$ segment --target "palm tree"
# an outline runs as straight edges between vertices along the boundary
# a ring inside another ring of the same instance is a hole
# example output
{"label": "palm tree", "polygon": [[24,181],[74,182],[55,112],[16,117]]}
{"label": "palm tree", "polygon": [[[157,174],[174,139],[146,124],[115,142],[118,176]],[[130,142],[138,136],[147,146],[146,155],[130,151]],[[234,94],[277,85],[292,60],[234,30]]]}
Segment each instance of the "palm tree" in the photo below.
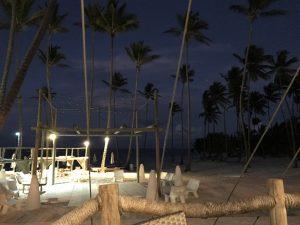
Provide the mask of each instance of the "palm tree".
{"label": "palm tree", "polygon": [[[56,1],[54,0],[50,0],[48,6],[41,24],[40,23],[39,28],[33,40],[30,45],[26,54],[23,59],[22,63],[16,73],[16,76],[12,83],[12,84],[3,102],[0,107],[0,128],[2,128],[5,122],[6,117],[12,106],[14,102],[17,97],[22,85],[26,75],[29,65],[30,65],[35,54],[38,49],[41,42],[47,30],[47,28],[50,22],[50,18],[53,12],[55,3]],[[35,170],[34,173],[32,174],[35,174]]]}
{"label": "palm tree", "polygon": [[[171,140],[171,143],[172,151],[174,151],[174,117],[177,112],[182,112],[182,108],[175,102],[173,102],[172,110],[171,119],[171,133],[172,131],[171,136],[172,136]],[[175,155],[173,152],[172,157],[172,162],[176,161],[175,160]],[[171,105],[169,103],[169,109]]]}
{"label": "palm tree", "polygon": [[[135,117],[136,109],[136,105],[137,93],[139,77],[141,69],[141,67],[145,64],[146,64],[150,63],[159,58],[159,55],[153,54],[151,54],[152,50],[149,46],[145,45],[143,41],[142,41],[131,43],[130,46],[125,48],[127,54],[130,58],[135,64],[136,73],[135,78],[135,86],[133,102],[132,122],[131,126],[133,129],[135,122],[136,118]],[[126,161],[126,167],[128,164],[130,159],[131,149],[132,140],[132,136],[131,134],[130,140],[127,158]]]}
{"label": "palm tree", "polygon": [[[202,100],[203,112],[199,114],[199,117],[203,117],[204,119],[204,128],[206,139],[208,139],[210,130],[209,128],[211,123],[213,124],[213,132],[215,132],[215,126],[217,123],[219,119],[220,112],[217,106],[214,102],[214,100],[211,95],[209,91],[210,90],[205,90],[202,96]],[[208,140],[210,144],[209,147],[209,158],[211,155],[211,140]]]}
{"label": "palm tree", "polygon": [[[154,100],[155,89],[156,90],[158,89],[156,88],[155,88],[153,83],[147,83],[144,88],[144,91],[137,91],[146,99],[146,103],[145,118],[145,123],[147,127],[148,125],[148,118],[149,104],[149,100]],[[146,147],[147,133],[145,133],[144,144],[143,146],[145,150]]]}
{"label": "palm tree", "polygon": [[227,99],[228,93],[226,92],[226,88],[222,83],[218,82],[214,82],[211,86],[210,84],[208,91],[211,98],[212,103],[220,110],[221,107],[223,110],[223,114],[224,124],[223,129],[224,127],[225,149],[226,153],[228,153],[227,138],[226,119],[226,112],[229,106],[230,101],[229,101],[228,97]]}
{"label": "palm tree", "polygon": [[39,10],[32,12],[33,7],[35,2],[34,0],[11,0],[13,1],[5,0],[0,0],[0,7],[3,9],[4,13],[7,17],[7,19],[3,19],[0,23],[0,29],[9,29],[8,43],[7,48],[5,60],[4,64],[1,78],[0,91],[0,104],[4,104],[3,103],[6,93],[7,85],[11,63],[15,42],[15,36],[25,30],[28,26],[32,25],[36,25],[43,15],[43,11]]}
{"label": "palm tree", "polygon": [[63,60],[65,60],[65,56],[63,53],[59,52],[60,47],[58,46],[54,46],[50,45],[48,48],[47,52],[46,50],[45,52],[40,49],[39,50],[39,57],[43,64],[45,65],[46,69],[46,80],[48,91],[48,98],[50,105],[51,126],[53,127],[54,125],[54,116],[52,108],[51,89],[51,80],[52,70],[54,67],[58,67],[62,68],[67,67],[67,65],[60,62]]}
{"label": "palm tree", "polygon": [[263,91],[264,89],[265,98],[267,101],[267,112],[269,120],[270,120],[270,103],[276,103],[280,98],[279,86],[273,83],[269,83],[268,85],[264,86]]}
{"label": "palm tree", "polygon": [[[186,84],[193,81],[193,77],[195,73],[196,72],[192,69],[191,69],[189,65],[188,65],[185,64],[180,67],[179,76],[179,80],[180,80],[182,84],[181,95],[181,106],[183,107],[184,98],[184,94],[185,84]],[[181,164],[183,164],[183,159],[184,141],[184,129],[183,114],[183,110],[181,110],[181,145],[182,150],[181,157]],[[174,76],[172,75],[172,77],[176,77]],[[189,88],[188,91],[189,93]]]}
{"label": "palm tree", "polygon": [[[95,63],[95,34],[96,32],[100,32],[102,31],[99,25],[99,18],[101,18],[101,11],[103,10],[100,5],[96,2],[92,3],[94,4],[88,4],[85,9],[85,14],[87,18],[86,25],[88,27],[92,29],[91,37],[91,80],[90,85],[91,83],[90,92],[90,106],[92,109],[93,105],[94,87]],[[75,23],[75,25],[80,25],[81,27],[81,23]]]}
{"label": "palm tree", "polygon": [[[111,59],[110,64],[110,68],[109,83],[113,83],[112,82],[114,71],[114,40],[117,34],[130,30],[138,28],[138,22],[136,16],[133,14],[126,13],[126,3],[119,6],[119,0],[109,0],[106,7],[100,11],[100,14],[98,19],[97,24],[99,31],[104,32],[109,34],[110,38],[110,55]],[[110,118],[112,102],[112,90],[110,87],[109,92],[108,114],[107,123],[107,128],[110,128]]]}
{"label": "palm tree", "polygon": [[[189,64],[189,45],[190,41],[194,40],[200,43],[208,45],[211,41],[210,39],[203,34],[203,30],[207,30],[208,28],[208,23],[205,21],[200,19],[199,17],[199,13],[191,11],[188,16],[190,16],[189,17],[185,39],[186,66],[187,65]],[[188,93],[188,149],[188,158],[185,170],[190,172],[191,168],[191,148],[190,144],[191,140],[191,111],[190,88],[188,76],[188,72],[186,69],[186,77]],[[184,32],[185,22],[187,16],[187,12],[183,15],[177,14],[178,27],[172,27],[166,31],[165,32],[165,33],[169,33],[174,35],[177,36],[182,36],[183,32]]]}
{"label": "palm tree", "polygon": [[[253,0],[248,0],[248,5],[232,5],[230,6],[230,10],[237,12],[246,16],[248,20],[249,24],[248,42],[247,45],[245,56],[244,64],[244,68],[242,76],[241,93],[239,100],[239,107],[240,107],[239,111],[240,115],[240,122],[242,130],[243,136],[245,136],[245,133],[243,117],[242,112],[243,112],[242,107],[242,103],[243,99],[242,95],[244,87],[244,85],[248,83],[248,79],[246,75],[246,69],[248,64],[248,60],[250,48],[252,42],[253,30],[254,22],[260,17],[269,17],[285,15],[287,14],[287,11],[279,9],[270,9],[271,5],[277,0],[265,0],[261,1]],[[249,147],[247,144],[247,139],[244,138],[244,143],[246,154],[246,158],[248,159],[250,149],[247,148]]]}
{"label": "palm tree", "polygon": [[[128,84],[127,79],[128,78],[122,77],[124,76],[120,73],[116,72],[113,77],[111,86],[110,83],[104,80],[102,80],[108,87],[112,89],[113,99],[113,113],[114,117],[113,124],[115,128],[116,126],[116,92],[119,91],[125,93],[130,93],[127,89],[121,88],[124,86]],[[118,141],[116,136],[116,161],[118,162],[119,160]]]}
{"label": "palm tree", "polygon": [[[248,111],[250,112],[250,120],[252,120],[252,116],[257,117],[257,115],[265,115],[265,110],[264,110],[267,106],[267,101],[264,96],[264,95],[257,91],[252,91],[254,92],[250,92],[249,98],[249,102],[250,102]],[[249,130],[251,130],[251,127],[249,127]]]}
{"label": "palm tree", "polygon": [[[247,82],[245,86],[248,93],[250,93],[251,89],[251,81],[256,81],[260,79],[264,79],[265,80],[269,78],[269,72],[267,72],[268,67],[267,62],[268,61],[270,56],[269,55],[265,55],[264,50],[263,48],[260,48],[254,45],[250,45],[244,52],[245,56],[245,58],[242,57],[236,54],[234,54],[234,58],[235,56],[243,66],[244,66],[243,71],[245,71],[247,79]],[[248,111],[248,118],[247,123],[248,129],[246,141],[245,151],[247,160],[250,155],[251,149],[250,135],[251,136],[250,132],[251,132],[250,128],[251,124],[250,112]],[[248,98],[247,104],[247,108],[249,109],[249,102],[250,98]],[[246,56],[248,60],[247,64],[245,63],[246,61]],[[242,118],[241,118],[243,122],[243,115],[242,115],[241,114]],[[243,132],[246,129],[242,129]],[[248,56],[245,55],[248,54]]]}
{"label": "palm tree", "polygon": [[[278,85],[281,94],[283,94],[285,88],[286,88],[290,81],[296,70],[293,66],[299,60],[295,57],[289,57],[289,52],[285,50],[281,50],[277,52],[276,57],[269,57],[269,67],[274,77],[274,83]],[[290,131],[291,135],[292,147],[292,152],[295,153],[296,149],[294,125],[293,124],[292,117],[292,113],[288,102],[285,98],[285,103],[289,117]],[[296,162],[294,166],[297,166]]]}

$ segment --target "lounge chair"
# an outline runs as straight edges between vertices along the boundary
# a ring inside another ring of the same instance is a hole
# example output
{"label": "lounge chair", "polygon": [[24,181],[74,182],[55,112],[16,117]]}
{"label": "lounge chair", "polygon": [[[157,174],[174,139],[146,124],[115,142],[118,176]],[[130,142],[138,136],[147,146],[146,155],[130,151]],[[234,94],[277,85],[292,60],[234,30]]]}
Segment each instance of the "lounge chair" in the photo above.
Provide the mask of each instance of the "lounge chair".
{"label": "lounge chair", "polygon": [[194,179],[193,178],[189,179],[189,180],[186,187],[186,195],[188,198],[189,193],[192,193],[197,199],[199,196],[197,192],[200,184],[200,180]]}
{"label": "lounge chair", "polygon": [[[29,187],[31,183],[31,175],[29,174],[25,174],[21,172],[17,172],[15,175],[16,180],[17,184],[17,186],[21,187],[23,193],[25,193],[25,187]],[[47,177],[43,178],[38,180],[40,189],[40,192],[42,192],[42,187],[47,184]]]}

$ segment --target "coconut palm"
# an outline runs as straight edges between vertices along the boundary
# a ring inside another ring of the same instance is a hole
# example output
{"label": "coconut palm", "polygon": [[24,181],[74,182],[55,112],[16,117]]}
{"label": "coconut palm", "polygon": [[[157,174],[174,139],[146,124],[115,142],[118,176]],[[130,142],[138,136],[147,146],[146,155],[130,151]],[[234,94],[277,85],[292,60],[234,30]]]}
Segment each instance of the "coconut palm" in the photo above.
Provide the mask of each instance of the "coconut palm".
{"label": "coconut palm", "polygon": [[[248,93],[251,91],[251,81],[256,81],[260,79],[264,79],[265,80],[269,78],[269,72],[267,71],[268,67],[267,62],[268,61],[270,56],[269,55],[265,55],[264,50],[263,48],[258,47],[254,45],[251,45],[246,48],[244,52],[245,56],[245,58],[242,57],[236,54],[234,54],[234,58],[235,56],[243,66],[243,71],[245,71],[247,79],[247,82],[245,86]],[[250,155],[251,147],[250,138],[251,134],[251,130],[250,129],[248,129],[246,142],[247,144],[245,147],[246,159],[247,157],[247,160]],[[251,124],[250,112],[248,110],[248,118],[247,122],[248,128],[250,128]],[[249,110],[249,102],[250,98],[248,98],[247,107]],[[246,56],[248,60],[247,64],[245,63],[246,61]],[[243,118],[239,118],[242,119],[243,121]],[[245,55],[248,54],[247,56]]]}
{"label": "coconut palm", "polygon": [[[127,89],[123,88],[122,87],[128,84],[127,79],[128,78],[122,77],[124,76],[120,73],[116,72],[113,77],[111,86],[110,83],[108,81],[102,80],[108,87],[112,89],[113,99],[113,103],[112,108],[114,117],[113,118],[113,124],[115,128],[116,126],[117,119],[116,116],[116,92],[130,93]],[[116,161],[119,162],[119,154],[118,143],[117,136],[116,138]]]}
{"label": "coconut palm", "polygon": [[[182,112],[182,108],[175,102],[173,102],[172,110],[171,119],[171,143],[172,151],[174,151],[174,117],[177,112]],[[175,155],[173,152],[172,157],[172,162],[176,161],[175,160]],[[171,105],[172,104],[169,104],[169,109]]]}
{"label": "coconut palm", "polygon": [[[125,48],[126,52],[130,59],[134,62],[136,71],[135,80],[135,85],[133,101],[132,122],[131,127],[133,128],[135,123],[136,117],[135,119],[136,107],[136,103],[138,86],[139,76],[140,78],[141,67],[145,64],[146,64],[150,63],[159,58],[159,55],[153,54],[152,55],[152,50],[149,46],[145,45],[143,41],[138,41],[140,42],[135,42],[130,44],[130,46]],[[126,161],[126,165],[128,165],[130,158],[132,140],[132,136],[131,134],[130,140],[127,158]]]}
{"label": "coconut palm", "polygon": [[[148,118],[149,104],[149,100],[154,100],[154,96],[156,89],[153,83],[147,83],[144,88],[144,91],[138,91],[146,100],[145,119],[145,123],[147,127],[148,125]],[[143,144],[144,150],[146,147],[147,133],[145,133],[144,142],[144,146]]]}
{"label": "coconut palm", "polygon": [[[36,34],[27,51],[27,52],[22,61],[22,63],[16,73],[15,79],[14,79],[10,88],[6,95],[4,100],[3,103],[0,108],[0,128],[2,128],[4,124],[6,117],[12,106],[14,102],[17,97],[22,85],[26,75],[29,65],[30,65],[35,54],[38,49],[41,42],[46,32],[48,26],[50,22],[50,18],[53,12],[54,8],[55,0],[50,0],[42,22],[39,26],[39,28]],[[33,174],[35,174],[35,171],[33,171]]]}
{"label": "coconut palm", "polygon": [[280,98],[279,86],[273,83],[269,83],[268,85],[264,86],[263,90],[264,90],[265,99],[267,100],[267,112],[269,120],[270,120],[270,103],[276,103]]}
{"label": "coconut palm", "polygon": [[16,36],[28,28],[28,26],[34,25],[38,23],[43,16],[43,12],[40,10],[33,11],[33,7],[35,2],[34,0],[0,0],[0,6],[7,18],[1,19],[0,24],[0,29],[9,29],[9,33],[8,40],[6,55],[4,64],[1,78],[0,91],[0,104],[3,104],[6,92],[8,79],[9,75],[14,48]]}
{"label": "coconut palm", "polygon": [[[209,92],[209,90],[205,90],[202,96],[202,100],[203,112],[199,114],[199,117],[203,117],[204,121],[204,132],[206,137],[208,138],[210,131],[210,125],[212,122],[213,126],[213,132],[215,132],[215,125],[218,123],[219,119],[219,115],[221,114],[218,108]],[[211,155],[211,146],[209,146],[209,158]],[[211,144],[211,139],[210,142]]]}
{"label": "coconut palm", "polygon": [[60,62],[64,60],[65,60],[65,55],[59,51],[60,47],[58,46],[53,46],[51,44],[45,52],[40,49],[39,50],[39,55],[38,55],[43,64],[45,65],[46,69],[46,80],[48,91],[48,99],[51,106],[50,107],[50,112],[51,124],[52,128],[54,125],[54,116],[52,108],[51,89],[51,82],[52,70],[54,67],[58,67],[62,68],[67,67],[67,65]]}
{"label": "coconut palm", "polygon": [[210,85],[208,90],[211,98],[211,100],[216,107],[221,111],[222,108],[223,114],[224,124],[223,129],[224,127],[224,134],[225,142],[224,140],[225,146],[225,151],[228,152],[227,139],[226,119],[226,112],[229,107],[229,104],[230,102],[228,98],[228,93],[226,92],[226,88],[222,83],[218,82],[215,82],[211,85]]}
{"label": "coconut palm", "polygon": [[[279,9],[269,9],[276,0],[262,0],[264,1],[256,0],[248,0],[248,4],[246,5],[239,5],[235,4],[230,6],[230,10],[241,14],[246,16],[249,23],[249,27],[248,40],[245,56],[244,64],[244,68],[242,76],[241,93],[239,100],[239,104],[240,110],[239,108],[240,118],[240,122],[243,134],[245,137],[245,133],[243,117],[242,112],[243,112],[242,107],[242,103],[243,99],[242,94],[242,90],[244,89],[244,85],[248,83],[248,79],[246,73],[246,69],[248,64],[248,60],[249,52],[252,41],[254,22],[260,17],[269,17],[285,15],[287,14],[287,11]],[[247,143],[247,139],[244,138],[244,144],[246,153],[246,157],[248,160],[250,150],[248,145]]]}
{"label": "coconut palm", "polygon": [[[191,11],[188,16],[190,16],[189,17],[186,34],[185,37],[185,45],[186,65],[190,64],[189,63],[189,45],[192,40],[194,40],[198,42],[204,44],[208,46],[211,41],[208,37],[203,34],[203,31],[208,29],[208,23],[205,21],[200,19],[199,17],[199,13]],[[186,171],[190,171],[191,169],[191,115],[191,111],[190,88],[188,76],[188,72],[186,69],[186,76],[188,95],[188,139],[187,137],[188,142],[187,144],[188,148],[187,153],[188,151],[188,158],[185,169]],[[184,32],[185,22],[187,16],[187,12],[183,15],[177,14],[178,27],[172,27],[166,31],[165,32],[165,33],[169,33],[174,35],[177,36],[182,36],[183,32]]]}
{"label": "coconut palm", "polygon": [[[111,56],[110,64],[110,68],[109,83],[112,83],[112,80],[114,72],[114,41],[117,34],[138,28],[138,22],[136,16],[132,14],[126,12],[126,3],[119,5],[119,0],[109,0],[105,8],[102,9],[98,18],[97,24],[99,31],[107,33],[110,37],[110,58]],[[108,117],[107,120],[107,128],[110,128],[110,118],[112,102],[112,89],[109,89]]]}
{"label": "coconut palm", "polygon": [[[274,77],[274,81],[279,87],[280,93],[283,94],[284,90],[290,82],[290,81],[296,70],[293,66],[299,60],[295,57],[291,57],[289,56],[289,52],[285,50],[281,50],[277,52],[276,57],[269,57],[269,67]],[[287,111],[289,115],[289,124],[291,137],[292,147],[292,152],[294,152],[294,154],[296,150],[295,135],[295,130],[292,119],[292,114],[291,109],[289,103],[287,99],[284,100]],[[294,166],[297,166],[296,162]]]}
{"label": "coconut palm", "polygon": [[[195,73],[196,72],[192,69],[191,69],[189,65],[188,65],[185,64],[180,67],[179,76],[179,80],[180,80],[182,84],[181,95],[181,106],[183,106],[184,99],[184,95],[185,85],[193,81],[193,77]],[[184,129],[183,114],[183,110],[181,110],[181,145],[182,151],[184,150]],[[181,157],[181,164],[183,164],[183,152],[182,152]],[[188,94],[190,90],[188,88]],[[176,77],[174,76],[172,75],[172,77]]]}
{"label": "coconut palm", "polygon": [[[249,98],[249,102],[250,102],[248,111],[250,112],[250,120],[252,120],[252,116],[257,117],[257,115],[265,115],[265,108],[267,108],[267,101],[264,96],[264,95],[257,91],[252,91],[254,92],[250,92]],[[249,129],[251,130],[250,126]]]}

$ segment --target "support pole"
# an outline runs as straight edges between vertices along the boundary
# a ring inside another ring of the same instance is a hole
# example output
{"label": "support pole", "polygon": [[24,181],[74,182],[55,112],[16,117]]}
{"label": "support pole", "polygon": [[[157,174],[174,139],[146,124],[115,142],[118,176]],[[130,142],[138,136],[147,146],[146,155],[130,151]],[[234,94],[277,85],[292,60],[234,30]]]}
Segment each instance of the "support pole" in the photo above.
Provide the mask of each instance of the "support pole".
{"label": "support pole", "polygon": [[160,195],[160,183],[161,165],[160,144],[159,133],[159,129],[158,112],[158,97],[157,88],[154,93],[154,103],[155,103],[154,107],[155,113],[154,111],[155,126],[156,130],[155,133],[156,151],[156,163],[157,181],[157,190],[159,197]]}
{"label": "support pole", "polygon": [[118,189],[118,185],[116,184],[111,184],[107,185],[100,185],[99,188],[99,192],[102,205],[101,210],[101,225],[119,225],[121,224],[120,219],[119,207],[118,206],[119,202]]}
{"label": "support pole", "polygon": [[276,203],[274,207],[270,210],[270,225],[288,225],[287,220],[287,213],[285,205],[285,196],[284,189],[283,180],[279,179],[269,179],[267,183],[267,184],[269,191],[269,196],[270,194],[274,198]]}

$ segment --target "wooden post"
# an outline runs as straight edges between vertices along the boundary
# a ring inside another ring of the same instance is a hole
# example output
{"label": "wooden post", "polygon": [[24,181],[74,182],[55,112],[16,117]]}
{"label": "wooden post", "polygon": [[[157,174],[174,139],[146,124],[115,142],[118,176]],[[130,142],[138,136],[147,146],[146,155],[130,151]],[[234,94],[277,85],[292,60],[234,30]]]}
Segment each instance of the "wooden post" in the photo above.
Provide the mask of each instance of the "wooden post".
{"label": "wooden post", "polygon": [[102,205],[101,210],[101,225],[120,225],[120,216],[118,204],[118,197],[119,199],[118,190],[118,185],[116,184],[111,184],[107,185],[100,185],[99,188],[99,192],[101,200]]}
{"label": "wooden post", "polygon": [[285,196],[284,189],[283,180],[279,179],[269,179],[267,185],[269,190],[269,194],[273,197],[274,197],[276,203],[275,207],[270,210],[270,225],[288,225],[287,220],[287,214],[285,204]]}

